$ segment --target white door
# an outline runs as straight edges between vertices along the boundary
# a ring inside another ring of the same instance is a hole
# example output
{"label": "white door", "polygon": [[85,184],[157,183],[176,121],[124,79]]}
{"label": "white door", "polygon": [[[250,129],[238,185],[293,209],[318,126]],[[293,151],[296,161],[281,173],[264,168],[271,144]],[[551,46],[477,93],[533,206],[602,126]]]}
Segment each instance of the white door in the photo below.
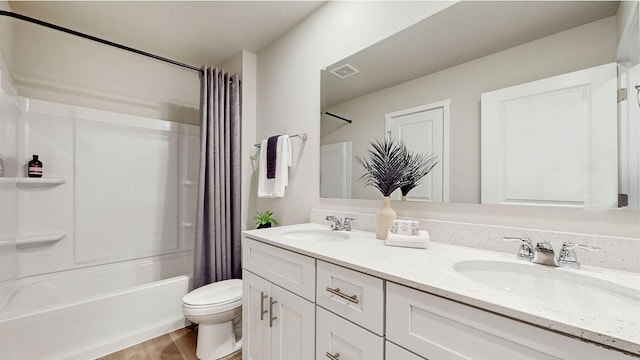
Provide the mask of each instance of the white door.
{"label": "white door", "polygon": [[[403,141],[410,151],[421,153],[427,153],[437,156],[438,163],[426,177],[422,180],[420,185],[412,190],[407,196],[407,200],[420,200],[438,202],[448,202],[448,123],[450,104],[450,100],[421,106],[385,114],[387,134],[393,138]],[[400,199],[400,191],[398,190],[392,194],[392,199]]]}
{"label": "white door", "polygon": [[272,360],[301,360],[314,358],[315,322],[314,304],[294,294],[275,285],[272,285],[273,311],[274,320],[272,322]]}
{"label": "white door", "polygon": [[617,207],[617,131],[616,64],[612,63],[482,94],[481,99],[481,203],[569,206]]}
{"label": "white door", "polygon": [[351,199],[352,151],[352,141],[321,146],[320,160],[321,164],[320,175],[320,196],[323,198],[340,198]]}
{"label": "white door", "polygon": [[271,357],[271,334],[269,326],[269,314],[268,310],[271,293],[271,283],[261,278],[246,270],[243,270],[243,294],[242,317],[243,347],[242,352],[243,360],[269,360]]}

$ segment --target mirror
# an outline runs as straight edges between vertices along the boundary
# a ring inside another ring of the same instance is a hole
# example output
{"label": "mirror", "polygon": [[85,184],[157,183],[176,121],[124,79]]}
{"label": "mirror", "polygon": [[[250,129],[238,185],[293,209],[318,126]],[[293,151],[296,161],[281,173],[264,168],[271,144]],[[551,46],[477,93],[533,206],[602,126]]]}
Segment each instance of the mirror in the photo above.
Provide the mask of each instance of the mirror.
{"label": "mirror", "polygon": [[[493,142],[482,133],[487,121],[481,119],[483,110],[489,107],[482,99],[485,94],[612,63],[613,74],[605,82],[616,87],[615,63],[624,49],[618,49],[618,2],[533,1],[481,2],[470,1],[458,3],[392,36],[322,70],[321,125],[321,197],[367,199],[380,199],[380,194],[373,188],[364,186],[358,179],[364,170],[353,162],[353,156],[365,154],[371,140],[391,134],[404,134],[403,140],[410,146],[421,146],[418,151],[428,151],[438,155],[440,162],[425,181],[426,195],[418,194],[413,198],[434,201],[462,203],[488,203],[484,187],[490,182],[484,177],[501,171],[483,167],[483,145]],[[613,171],[608,167],[608,181],[615,189],[607,195],[606,207],[617,207],[617,194],[623,183],[638,183],[638,174],[624,170],[625,164],[618,164]],[[616,125],[607,152],[616,147],[613,157],[602,161],[616,164],[633,152],[615,143],[617,138],[627,137],[638,146],[637,131],[619,135]],[[598,187],[599,180],[575,175],[589,170],[578,168],[574,171],[563,170],[564,186],[582,188]],[[600,202],[588,200],[575,202],[559,199],[554,202],[541,204],[557,206],[601,206]],[[537,188],[545,179],[541,169],[524,175],[525,183]],[[525,148],[527,141],[518,141],[511,147],[524,156],[541,152],[540,147]],[[570,139],[572,126],[562,126],[564,133],[547,137],[551,139]],[[587,138],[570,150],[578,154],[590,152],[583,146]],[[618,110],[613,93],[615,110],[610,121],[615,124]],[[533,130],[546,134],[548,124]],[[526,140],[526,131],[520,128],[520,135]],[[592,168],[588,158],[583,168]],[[552,165],[543,172],[554,173]],[[557,149],[546,153],[553,154],[564,151]],[[502,179],[494,180],[500,188]],[[421,121],[412,117],[420,113]],[[527,165],[514,168],[527,170]],[[618,157],[617,152],[629,152]],[[512,150],[506,158],[516,153]]]}

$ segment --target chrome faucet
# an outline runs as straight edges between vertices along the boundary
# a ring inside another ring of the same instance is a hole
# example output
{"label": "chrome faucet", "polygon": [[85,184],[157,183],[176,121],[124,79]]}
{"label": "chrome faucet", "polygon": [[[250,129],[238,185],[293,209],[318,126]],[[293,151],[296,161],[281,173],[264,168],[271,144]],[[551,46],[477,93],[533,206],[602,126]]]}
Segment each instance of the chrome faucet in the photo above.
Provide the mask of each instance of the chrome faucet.
{"label": "chrome faucet", "polygon": [[331,230],[342,231],[351,231],[351,226],[353,222],[356,222],[356,219],[352,218],[346,217],[344,219],[334,216],[330,215],[332,216],[327,216],[325,219],[331,223],[329,225]]}
{"label": "chrome faucet", "polygon": [[549,242],[537,242],[534,248],[529,238],[509,237],[502,237],[506,241],[517,241],[521,243],[517,256],[518,260],[530,261],[534,263],[539,264],[558,267],[558,266],[576,269],[580,269],[580,264],[577,259],[574,249],[577,248],[593,251],[601,249],[597,247],[574,243],[564,242],[557,258],[553,249]]}

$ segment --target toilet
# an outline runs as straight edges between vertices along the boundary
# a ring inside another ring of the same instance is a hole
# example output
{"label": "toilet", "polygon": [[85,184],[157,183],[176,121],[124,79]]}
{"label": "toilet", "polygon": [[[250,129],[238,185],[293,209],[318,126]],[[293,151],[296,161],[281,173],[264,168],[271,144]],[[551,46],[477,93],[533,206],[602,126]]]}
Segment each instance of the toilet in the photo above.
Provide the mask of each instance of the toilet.
{"label": "toilet", "polygon": [[184,296],[182,309],[185,317],[190,321],[199,325],[198,330],[196,356],[202,360],[211,360],[223,358],[241,348],[241,332],[239,328],[241,323],[242,287],[242,280],[232,279],[206,285],[192,291]]}

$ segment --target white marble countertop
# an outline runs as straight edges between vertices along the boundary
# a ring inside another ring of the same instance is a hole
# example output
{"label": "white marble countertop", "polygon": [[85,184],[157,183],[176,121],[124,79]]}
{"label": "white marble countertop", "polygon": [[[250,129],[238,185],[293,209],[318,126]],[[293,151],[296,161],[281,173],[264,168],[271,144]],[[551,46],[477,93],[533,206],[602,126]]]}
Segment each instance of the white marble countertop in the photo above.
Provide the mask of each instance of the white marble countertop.
{"label": "white marble countertop", "polygon": [[256,240],[365,273],[515,319],[635,354],[640,356],[640,306],[632,314],[617,313],[615,308],[596,308],[592,305],[575,303],[570,306],[546,302],[515,294],[479,283],[461,274],[454,269],[455,264],[464,261],[496,261],[506,265],[543,267],[546,274],[589,276],[597,281],[604,281],[631,288],[636,298],[640,298],[640,274],[586,266],[576,270],[543,266],[516,260],[515,255],[439,243],[431,242],[428,249],[418,249],[386,246],[384,241],[375,239],[375,233],[360,231],[343,232],[349,235],[349,239],[334,241],[304,241],[290,239],[280,235],[288,231],[307,229],[328,229],[327,226],[316,224],[300,224],[287,226],[245,231],[244,235]]}

